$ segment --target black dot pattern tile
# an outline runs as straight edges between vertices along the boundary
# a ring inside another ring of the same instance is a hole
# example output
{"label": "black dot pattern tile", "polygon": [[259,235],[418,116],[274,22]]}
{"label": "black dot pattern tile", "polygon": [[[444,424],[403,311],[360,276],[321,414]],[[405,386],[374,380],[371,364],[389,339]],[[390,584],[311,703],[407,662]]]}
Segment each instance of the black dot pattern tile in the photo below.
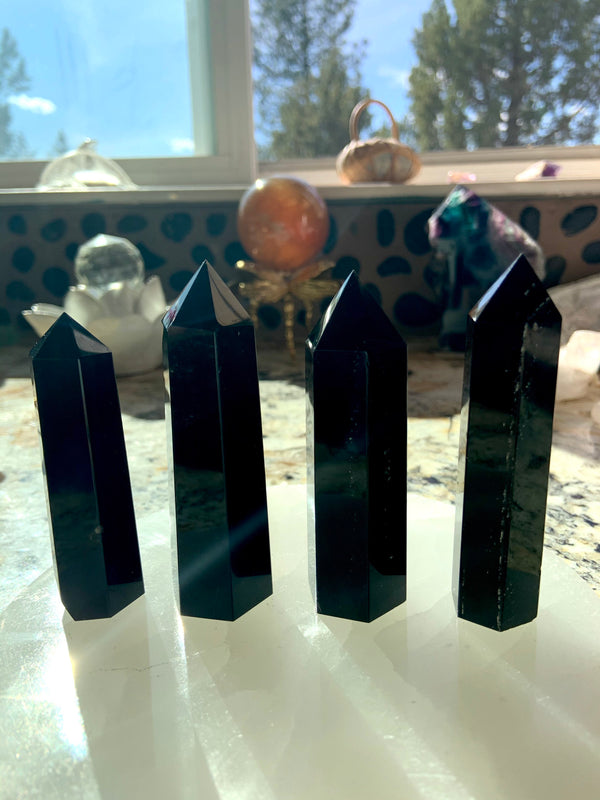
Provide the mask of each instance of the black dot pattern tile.
{"label": "black dot pattern tile", "polygon": [[58,267],[50,267],[44,271],[42,279],[43,284],[48,291],[57,298],[63,298],[66,293],[67,293],[70,281],[69,273],[63,269]]}
{"label": "black dot pattern tile", "polygon": [[180,293],[184,288],[194,274],[193,270],[179,270],[171,275],[169,278],[169,284],[176,293]]}
{"label": "black dot pattern tile", "polygon": [[206,220],[206,227],[208,235],[212,237],[217,237],[222,235],[227,225],[227,216],[222,213],[210,213]]}
{"label": "black dot pattern tile", "polygon": [[27,305],[35,301],[35,295],[33,290],[22,281],[12,281],[6,285],[5,292],[7,299],[21,302]]}
{"label": "black dot pattern tile", "polygon": [[32,268],[35,262],[35,253],[28,247],[21,247],[14,251],[12,258],[12,264],[15,269],[23,273],[29,272]]}
{"label": "black dot pattern tile", "polygon": [[564,216],[561,222],[561,228],[566,236],[573,236],[587,229],[597,218],[597,207],[594,205],[579,206]]}
{"label": "black dot pattern tile", "polygon": [[191,252],[191,256],[194,263],[199,267],[205,259],[212,265],[215,261],[213,251],[207,245],[199,244],[192,248]]}
{"label": "black dot pattern tile", "polygon": [[249,261],[250,257],[249,256],[239,241],[234,241],[227,244],[224,249],[224,256],[225,260],[229,266],[234,267],[238,261]]}
{"label": "black dot pattern tile", "polygon": [[426,326],[431,325],[439,320],[442,314],[442,309],[438,306],[419,294],[412,292],[407,292],[399,297],[395,303],[393,308],[394,316],[397,322],[403,326],[413,327]]}
{"label": "black dot pattern tile", "polygon": [[193,225],[190,214],[181,212],[166,214],[161,224],[161,232],[166,238],[176,242],[181,242],[188,236],[192,229]]}
{"label": "black dot pattern tile", "polygon": [[391,275],[402,274],[410,274],[412,270],[409,262],[404,258],[400,256],[390,256],[378,265],[377,272],[381,277],[387,277]]}
{"label": "black dot pattern tile", "polygon": [[[225,202],[210,206],[199,203],[136,205],[104,204],[101,209],[87,202],[77,205],[59,204],[0,209],[0,265],[0,305],[3,310],[1,324],[25,329],[20,312],[35,301],[60,304],[69,284],[75,284],[74,259],[79,246],[99,232],[128,237],[140,250],[148,273],[159,275],[168,300],[173,300],[200,262],[207,259],[227,281],[238,260],[250,260],[237,236],[237,203]],[[427,220],[436,206],[432,200],[391,200],[375,202],[329,201],[330,233],[322,252],[335,263],[322,277],[341,281],[354,269],[375,298],[403,329],[421,330],[439,322],[441,307],[433,301],[439,282],[427,236]],[[498,203],[500,209],[538,239],[547,257],[545,282],[548,286],[594,273],[600,263],[600,224],[596,197],[567,199],[505,200]],[[259,331],[283,343],[283,303],[261,305]],[[316,303],[313,312],[315,321],[331,300],[330,296]],[[297,308],[298,338],[305,335],[302,308]]]}
{"label": "black dot pattern tile", "polygon": [[540,228],[540,222],[541,216],[539,210],[532,206],[526,206],[521,212],[519,219],[519,223],[524,230],[533,238],[536,240],[539,238]]}
{"label": "black dot pattern tile", "polygon": [[65,246],[65,254],[66,258],[70,261],[74,261],[78,250],[80,245],[76,242],[71,242]]}
{"label": "black dot pattern tile", "polygon": [[338,234],[337,223],[334,217],[330,213],[330,225],[329,230],[328,237],[323,248],[323,254],[327,255],[330,254],[335,247],[337,243],[338,238]]}
{"label": "black dot pattern tile", "polygon": [[280,311],[276,306],[266,304],[259,306],[257,313],[260,322],[267,328],[272,330],[277,328],[281,325],[282,315]]}
{"label": "black dot pattern tile", "polygon": [[81,220],[81,229],[85,237],[89,239],[99,234],[107,232],[106,217],[102,214],[94,212],[84,215]]}
{"label": "black dot pattern tile", "polygon": [[43,226],[40,232],[42,239],[48,242],[55,242],[61,239],[65,235],[67,228],[66,220],[59,218],[52,220]]}
{"label": "black dot pattern tile", "polygon": [[391,211],[387,209],[382,209],[377,214],[377,221],[376,225],[377,231],[377,240],[380,246],[387,247],[393,242],[395,235],[395,222],[394,217]]}
{"label": "black dot pattern tile", "polygon": [[585,262],[589,264],[596,264],[600,263],[600,241],[595,241],[590,243],[585,246],[582,252],[582,257]]}
{"label": "black dot pattern tile", "polygon": [[427,230],[427,223],[435,208],[428,208],[418,213],[409,220],[404,230],[404,240],[407,250],[414,255],[424,255],[430,252],[431,248],[428,237]]}
{"label": "black dot pattern tile", "polygon": [[149,249],[143,242],[136,242],[136,245],[140,252],[144,261],[145,267],[147,271],[157,270],[165,264],[165,258]]}
{"label": "black dot pattern tile", "polygon": [[148,222],[144,216],[137,214],[128,214],[120,219],[117,224],[117,232],[121,235],[125,235],[138,232],[147,228]]}
{"label": "black dot pattern tile", "polygon": [[27,223],[25,217],[21,214],[15,214],[8,218],[7,226],[9,231],[13,234],[21,236],[26,235],[28,230]]}
{"label": "black dot pattern tile", "polygon": [[561,256],[552,256],[546,259],[546,276],[543,284],[548,288],[557,285],[560,281],[564,273],[567,266],[565,258]]}

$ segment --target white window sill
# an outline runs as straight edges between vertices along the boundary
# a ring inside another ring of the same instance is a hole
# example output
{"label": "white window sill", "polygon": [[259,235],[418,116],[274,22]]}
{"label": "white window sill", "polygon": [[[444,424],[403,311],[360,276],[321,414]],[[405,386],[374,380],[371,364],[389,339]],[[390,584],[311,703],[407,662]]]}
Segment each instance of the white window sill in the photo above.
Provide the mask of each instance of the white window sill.
{"label": "white window sill", "polygon": [[[391,200],[405,201],[445,197],[452,185],[448,180],[448,171],[475,173],[478,181],[468,184],[478,194],[491,198],[526,198],[600,196],[600,146],[583,146],[570,148],[508,148],[501,150],[483,150],[475,152],[445,152],[425,154],[422,158],[423,166],[418,176],[408,184],[387,184],[383,183],[343,185],[336,175],[334,159],[314,159],[259,164],[259,176],[265,178],[274,175],[294,175],[316,186],[324,199],[344,201]],[[0,188],[0,206],[15,205],[43,205],[89,203],[110,204],[139,204],[189,202],[238,202],[248,185],[180,185],[181,170],[170,186],[167,159],[157,161],[163,185],[143,186],[143,176],[135,174],[131,161],[121,163],[139,185],[137,190],[126,190],[99,188],[86,191],[63,191],[41,192],[31,188]],[[514,176],[539,159],[553,161],[562,167],[557,177],[523,182],[514,181]],[[43,168],[45,162],[24,162],[20,164],[0,165],[0,181],[3,168],[9,168],[25,182],[35,183]],[[193,176],[196,171],[190,168],[185,175]]]}

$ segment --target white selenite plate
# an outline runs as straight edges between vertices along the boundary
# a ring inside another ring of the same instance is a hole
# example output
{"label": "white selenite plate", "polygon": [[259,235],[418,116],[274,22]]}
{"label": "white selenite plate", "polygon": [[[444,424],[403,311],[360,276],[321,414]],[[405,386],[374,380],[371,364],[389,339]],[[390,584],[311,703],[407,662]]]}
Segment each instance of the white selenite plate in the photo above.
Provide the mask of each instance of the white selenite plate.
{"label": "white selenite plate", "polygon": [[75,623],[63,612],[51,570],[25,589],[0,617],[0,798],[88,799],[219,798],[226,800],[367,800],[465,800],[593,798],[600,793],[600,601],[570,567],[551,552],[545,552],[539,617],[535,622],[500,634],[457,619],[451,595],[453,508],[414,496],[409,497],[408,602],[368,625],[315,614],[308,581],[304,486],[272,488],[269,495],[275,595],[232,624],[178,616],[173,596],[168,512],[146,517],[139,526],[147,594],[112,619]]}

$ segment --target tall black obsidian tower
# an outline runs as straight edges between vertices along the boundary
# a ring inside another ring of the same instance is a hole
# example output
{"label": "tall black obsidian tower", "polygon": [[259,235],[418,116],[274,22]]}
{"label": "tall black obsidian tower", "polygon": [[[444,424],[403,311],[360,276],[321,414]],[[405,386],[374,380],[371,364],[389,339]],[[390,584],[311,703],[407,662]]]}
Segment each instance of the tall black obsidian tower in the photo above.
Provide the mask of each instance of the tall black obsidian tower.
{"label": "tall black obsidian tower", "polygon": [[554,405],[561,322],[560,315],[524,256],[519,257],[471,310],[468,321],[459,464],[459,493],[457,500],[454,576],[454,591],[459,617],[502,631],[534,619],[537,613]]}
{"label": "tall black obsidian tower", "polygon": [[249,316],[212,267],[204,261],[164,318],[164,346],[167,371],[167,414],[171,428],[171,453],[180,609],[184,615],[233,621],[271,594],[272,589],[261,420],[254,332]]}
{"label": "tall black obsidian tower", "polygon": [[62,602],[74,620],[111,617],[141,595],[144,590],[122,423],[112,357],[109,349],[66,314],[62,314],[31,351],[33,381],[40,428],[55,568]]}
{"label": "tall black obsidian tower", "polygon": [[315,542],[316,596],[318,612],[365,622],[369,622],[406,600],[406,345],[370,294],[361,287],[356,274],[352,272],[307,340],[306,354],[309,521]]}

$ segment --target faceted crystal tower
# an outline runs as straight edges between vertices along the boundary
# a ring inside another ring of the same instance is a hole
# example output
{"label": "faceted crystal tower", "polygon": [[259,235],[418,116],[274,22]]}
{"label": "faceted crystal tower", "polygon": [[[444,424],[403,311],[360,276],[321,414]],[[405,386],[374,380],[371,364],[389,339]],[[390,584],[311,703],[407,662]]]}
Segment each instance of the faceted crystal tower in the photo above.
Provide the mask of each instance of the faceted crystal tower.
{"label": "faceted crystal tower", "polygon": [[306,354],[309,526],[314,537],[314,556],[316,571],[316,599],[318,612],[368,623],[406,600],[406,345],[370,294],[361,288],[356,274],[352,272],[307,340]]}
{"label": "faceted crystal tower", "polygon": [[210,265],[204,261],[163,319],[167,390],[167,418],[170,422],[172,444],[170,458],[172,472],[180,610],[185,615],[232,621],[272,594],[272,589],[261,422],[254,330],[247,313]]}
{"label": "faceted crystal tower", "polygon": [[112,616],[141,595],[144,589],[120,409],[111,353],[105,346],[66,314],[62,314],[31,352],[33,381],[40,428],[55,568],[62,602],[74,620],[92,619]]}
{"label": "faceted crystal tower", "polygon": [[519,257],[470,311],[464,378],[454,568],[454,591],[459,617],[501,631],[531,621],[537,614],[553,415],[561,323],[560,315],[524,256]]}

